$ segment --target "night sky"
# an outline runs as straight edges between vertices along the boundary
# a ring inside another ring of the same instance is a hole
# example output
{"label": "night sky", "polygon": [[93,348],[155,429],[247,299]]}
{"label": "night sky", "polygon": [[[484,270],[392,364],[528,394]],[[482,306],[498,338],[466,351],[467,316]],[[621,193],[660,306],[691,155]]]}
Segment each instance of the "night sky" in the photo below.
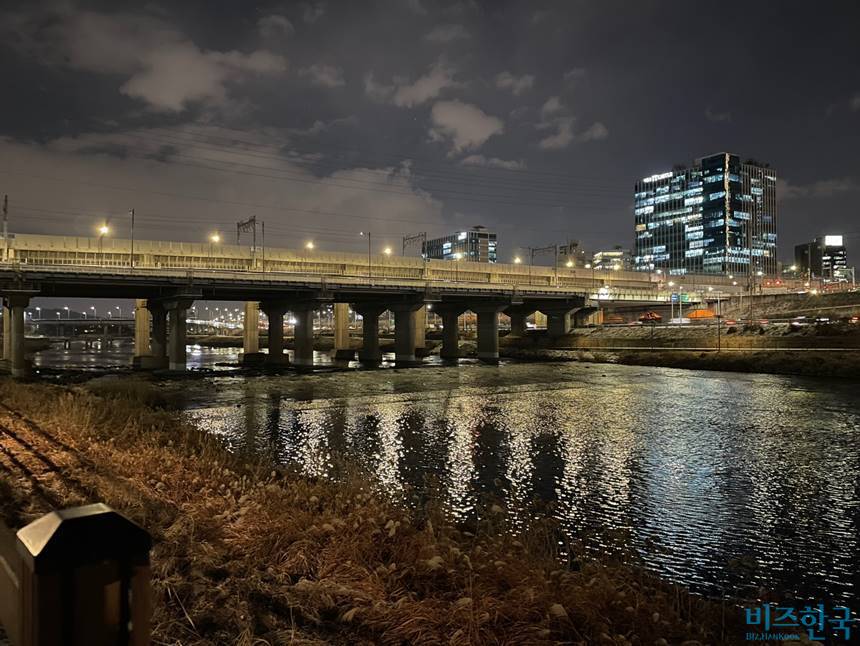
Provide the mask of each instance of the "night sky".
{"label": "night sky", "polygon": [[428,0],[329,2],[190,2],[4,2],[0,13],[2,85],[0,108],[0,193],[9,193],[11,231],[89,235],[107,217],[116,236],[128,237],[128,208],[137,209],[136,237],[204,241],[214,229],[232,238],[236,221],[254,215],[266,222],[267,245],[300,246],[313,239],[319,249],[363,250],[362,229],[399,250],[401,236],[426,230],[432,237],[477,224],[498,230],[502,262],[526,245],[541,246],[578,238],[590,250],[633,243],[632,187],[636,179],[713,152],[728,151],[770,163],[780,178],[779,256],[790,261],[794,244],[824,233],[849,233],[849,263],[860,240],[860,2],[432,2]]}

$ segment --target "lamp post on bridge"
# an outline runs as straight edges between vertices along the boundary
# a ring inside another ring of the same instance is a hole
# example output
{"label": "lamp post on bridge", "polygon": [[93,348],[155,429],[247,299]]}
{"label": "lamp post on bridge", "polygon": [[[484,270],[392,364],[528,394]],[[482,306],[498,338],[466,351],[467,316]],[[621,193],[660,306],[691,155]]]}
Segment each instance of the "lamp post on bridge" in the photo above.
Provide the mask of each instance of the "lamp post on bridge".
{"label": "lamp post on bridge", "polygon": [[104,236],[109,234],[110,230],[106,222],[100,226],[98,230],[99,236],[98,240],[99,244],[100,266],[104,266],[104,262],[103,241]]}

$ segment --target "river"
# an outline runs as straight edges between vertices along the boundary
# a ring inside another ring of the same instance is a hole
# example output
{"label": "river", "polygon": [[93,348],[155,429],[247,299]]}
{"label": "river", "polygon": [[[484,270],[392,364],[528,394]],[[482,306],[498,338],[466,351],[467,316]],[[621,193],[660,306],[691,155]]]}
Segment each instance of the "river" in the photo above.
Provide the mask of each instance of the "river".
{"label": "river", "polygon": [[[469,519],[488,499],[500,502],[518,526],[528,523],[534,500],[548,503],[567,537],[602,551],[623,542],[650,570],[709,594],[755,596],[757,587],[800,598],[849,605],[856,614],[860,537],[860,394],[855,383],[781,376],[574,363],[508,363],[490,367],[472,363],[457,368],[433,365],[412,369],[354,370],[321,374],[244,377],[227,375],[164,384],[177,406],[201,426],[223,437],[237,452],[266,455],[316,477],[331,475],[336,456],[343,456],[373,472],[388,492],[405,500],[434,494],[454,519]],[[216,351],[199,357],[200,364],[234,360],[235,352]]]}

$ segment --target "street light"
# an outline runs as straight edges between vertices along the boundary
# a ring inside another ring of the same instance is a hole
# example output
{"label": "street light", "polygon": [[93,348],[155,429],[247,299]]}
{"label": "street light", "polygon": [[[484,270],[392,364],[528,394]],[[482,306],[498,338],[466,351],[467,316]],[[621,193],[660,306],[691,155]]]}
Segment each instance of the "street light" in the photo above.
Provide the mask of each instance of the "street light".
{"label": "street light", "polygon": [[572,260],[568,260],[565,264],[567,268],[572,268],[574,264]]}
{"label": "street light", "polygon": [[116,306],[114,307],[118,310],[118,314],[119,318],[122,318],[122,311],[120,306]]}
{"label": "street light", "polygon": [[68,306],[64,306],[63,309],[64,310],[67,312],[67,319],[69,319],[71,318],[70,313],[70,309]]}
{"label": "street light", "polygon": [[516,256],[513,261],[515,265],[516,264],[520,264],[522,262],[520,257],[518,256]]}
{"label": "street light", "polygon": [[389,247],[385,247],[383,251],[383,252],[386,256],[390,256],[392,253],[392,249]]}
{"label": "street light", "polygon": [[459,282],[459,261],[464,255],[460,252],[456,252],[453,257],[455,264],[455,282]]}
{"label": "street light", "polygon": [[305,248],[309,250],[313,250],[314,249],[314,245],[313,241],[308,241],[305,246]]}
{"label": "street light", "polygon": [[109,234],[110,230],[107,224],[105,223],[98,228],[99,238],[98,237],[99,245],[99,252],[101,265],[104,265],[103,242],[103,237]]}
{"label": "street light", "polygon": [[210,249],[210,263],[214,257],[214,252],[213,245],[221,243],[221,237],[220,233],[216,231],[209,235]]}
{"label": "street light", "polygon": [[93,312],[93,317],[96,318],[97,318],[97,311],[95,307],[91,305],[89,309]]}

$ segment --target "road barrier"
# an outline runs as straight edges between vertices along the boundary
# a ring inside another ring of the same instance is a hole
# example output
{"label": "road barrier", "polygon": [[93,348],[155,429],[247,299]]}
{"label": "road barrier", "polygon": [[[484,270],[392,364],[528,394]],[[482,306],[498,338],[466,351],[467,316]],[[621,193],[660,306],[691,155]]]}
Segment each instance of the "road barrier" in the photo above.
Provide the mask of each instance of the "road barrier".
{"label": "road barrier", "polygon": [[151,608],[149,554],[152,540],[145,530],[104,504],[97,503],[49,513],[14,533],[0,520],[0,622],[14,646],[80,646],[94,644],[149,645]]}

